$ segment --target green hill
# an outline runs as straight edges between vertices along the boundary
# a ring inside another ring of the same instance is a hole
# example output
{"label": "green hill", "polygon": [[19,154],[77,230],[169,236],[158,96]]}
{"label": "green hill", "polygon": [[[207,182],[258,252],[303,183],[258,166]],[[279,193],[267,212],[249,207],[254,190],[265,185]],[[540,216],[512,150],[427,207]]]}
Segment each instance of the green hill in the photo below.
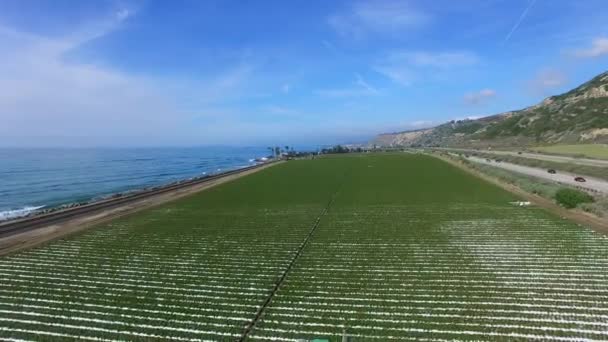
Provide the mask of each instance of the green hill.
{"label": "green hill", "polygon": [[576,88],[563,94],[550,97],[538,104],[521,110],[513,111],[474,120],[466,120],[452,121],[427,130],[422,134],[416,134],[410,139],[403,138],[408,132],[380,135],[373,143],[383,145],[428,146],[436,145],[449,146],[472,146],[476,145],[489,146],[529,145],[540,144],[608,142],[608,72],[605,72]]}

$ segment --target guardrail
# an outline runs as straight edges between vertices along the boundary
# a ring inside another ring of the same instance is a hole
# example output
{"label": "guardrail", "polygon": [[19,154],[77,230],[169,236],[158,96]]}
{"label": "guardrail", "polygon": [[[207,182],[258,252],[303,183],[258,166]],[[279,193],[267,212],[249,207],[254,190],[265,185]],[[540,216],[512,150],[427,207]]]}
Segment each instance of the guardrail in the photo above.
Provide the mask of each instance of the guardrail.
{"label": "guardrail", "polygon": [[62,222],[84,214],[88,214],[120,206],[129,203],[134,202],[161,194],[213,181],[228,176],[251,170],[273,163],[275,161],[266,163],[250,166],[213,175],[202,178],[188,180],[177,183],[114,198],[107,199],[83,205],[59,210],[47,213],[4,222],[0,222],[0,238],[31,230],[45,226]]}

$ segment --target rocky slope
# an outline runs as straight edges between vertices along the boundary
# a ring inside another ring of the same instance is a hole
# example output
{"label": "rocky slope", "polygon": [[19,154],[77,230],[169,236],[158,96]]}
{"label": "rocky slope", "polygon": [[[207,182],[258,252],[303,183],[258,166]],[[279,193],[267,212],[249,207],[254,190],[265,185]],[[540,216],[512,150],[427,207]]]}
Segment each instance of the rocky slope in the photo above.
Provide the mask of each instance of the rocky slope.
{"label": "rocky slope", "polygon": [[429,129],[378,135],[371,143],[381,146],[499,146],[522,145],[546,143],[608,142],[608,72],[604,72],[580,86],[566,93],[548,98],[536,105],[520,110],[503,113],[475,120],[452,121]]}

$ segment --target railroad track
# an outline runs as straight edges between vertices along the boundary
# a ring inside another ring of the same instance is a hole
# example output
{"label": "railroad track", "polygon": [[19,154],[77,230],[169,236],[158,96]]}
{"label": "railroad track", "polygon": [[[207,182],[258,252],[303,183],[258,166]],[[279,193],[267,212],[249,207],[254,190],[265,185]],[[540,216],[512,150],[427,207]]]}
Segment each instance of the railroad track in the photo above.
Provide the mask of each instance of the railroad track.
{"label": "railroad track", "polygon": [[264,163],[218,174],[202,178],[184,181],[178,183],[143,191],[128,195],[103,200],[79,206],[63,209],[44,214],[32,216],[0,223],[0,238],[32,230],[46,226],[63,222],[85,214],[90,214],[117,207],[161,194],[194,186],[206,183],[232,175],[241,173],[261,167],[270,163]]}

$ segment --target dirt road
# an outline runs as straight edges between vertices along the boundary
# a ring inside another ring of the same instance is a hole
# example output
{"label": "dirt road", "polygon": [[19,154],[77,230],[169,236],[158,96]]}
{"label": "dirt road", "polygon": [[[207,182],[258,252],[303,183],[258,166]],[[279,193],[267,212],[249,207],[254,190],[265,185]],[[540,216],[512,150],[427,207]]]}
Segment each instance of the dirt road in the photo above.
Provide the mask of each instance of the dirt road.
{"label": "dirt road", "polygon": [[551,174],[546,171],[548,170],[504,162],[486,161],[488,160],[472,156],[467,159],[473,162],[489,165],[526,175],[544,179],[558,183],[573,186],[594,192],[599,192],[604,194],[608,194],[608,181],[600,179],[583,176],[586,180],[586,182],[577,182],[573,179],[580,175],[564,172],[558,170],[556,174]]}

